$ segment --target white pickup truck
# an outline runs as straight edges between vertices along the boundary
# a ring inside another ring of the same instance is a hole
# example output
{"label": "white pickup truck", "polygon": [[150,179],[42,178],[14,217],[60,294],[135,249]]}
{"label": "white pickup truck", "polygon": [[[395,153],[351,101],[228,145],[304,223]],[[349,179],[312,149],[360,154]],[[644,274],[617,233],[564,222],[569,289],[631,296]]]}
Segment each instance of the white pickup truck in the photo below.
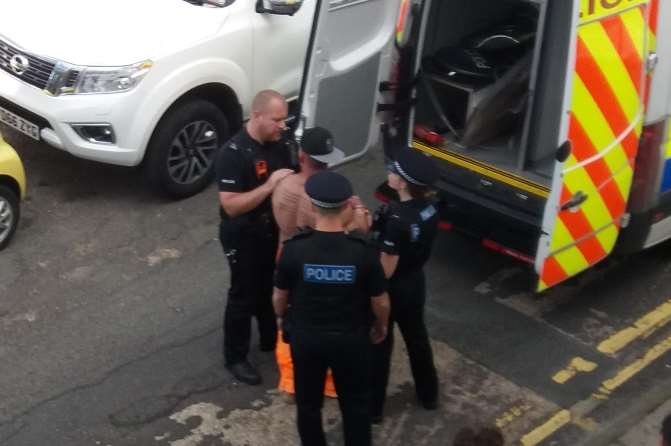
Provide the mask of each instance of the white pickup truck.
{"label": "white pickup truck", "polygon": [[254,92],[270,87],[292,98],[298,95],[307,45],[314,13],[314,1],[278,0],[72,0],[46,1],[4,0],[0,6],[0,121],[35,139],[82,158],[124,166],[142,165],[149,180],[161,190],[174,197],[187,197],[203,189],[212,179],[215,150],[240,126]]}

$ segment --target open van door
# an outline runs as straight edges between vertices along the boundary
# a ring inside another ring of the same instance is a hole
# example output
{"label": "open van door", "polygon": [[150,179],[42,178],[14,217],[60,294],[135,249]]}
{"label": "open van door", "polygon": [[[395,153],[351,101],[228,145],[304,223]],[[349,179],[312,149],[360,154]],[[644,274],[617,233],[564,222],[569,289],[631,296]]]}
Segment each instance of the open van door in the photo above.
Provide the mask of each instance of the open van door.
{"label": "open van door", "polygon": [[551,193],[545,212],[535,266],[539,276],[538,291],[542,291],[584,271],[608,256],[613,250],[621,228],[628,223],[627,207],[644,115],[646,64],[649,49],[648,22],[650,13],[648,0],[574,0],[574,19],[562,124]]}
{"label": "open van door", "polygon": [[391,64],[396,20],[399,12],[400,0],[317,0],[315,16],[306,62],[306,66],[301,93],[301,121],[296,133],[297,138],[301,137],[303,129],[321,126],[330,130],[334,136],[336,146],[346,153],[346,161],[359,157],[378,142],[380,134],[380,124],[377,113],[380,91],[380,82],[387,79]]}

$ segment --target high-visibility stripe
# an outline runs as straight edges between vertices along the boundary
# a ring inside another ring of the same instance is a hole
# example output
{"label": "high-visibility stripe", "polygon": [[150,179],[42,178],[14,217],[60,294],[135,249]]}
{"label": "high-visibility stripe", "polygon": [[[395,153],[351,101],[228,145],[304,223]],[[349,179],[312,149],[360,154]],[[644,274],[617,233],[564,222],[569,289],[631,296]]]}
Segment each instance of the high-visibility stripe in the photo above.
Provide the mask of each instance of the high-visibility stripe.
{"label": "high-visibility stripe", "polygon": [[558,262],[555,257],[549,257],[544,263],[542,276],[539,285],[538,291],[542,291],[561,282],[565,280],[569,277]]}
{"label": "high-visibility stripe", "polygon": [[608,253],[612,252],[618,239],[620,226],[619,224],[612,224],[597,233],[596,236],[600,244],[605,250]]}
{"label": "high-visibility stripe", "polygon": [[586,0],[581,0],[580,19],[580,23],[584,25],[584,24],[605,19],[605,18],[619,14],[638,5],[646,3],[649,0],[610,0],[606,1]]}
{"label": "high-visibility stripe", "polygon": [[[580,38],[578,44],[579,61],[577,65],[577,74],[586,84],[592,96],[604,113],[616,137],[624,134],[628,128],[630,123],[626,113],[620,105],[620,101],[613,90],[614,86],[619,84],[610,84],[598,65],[591,56],[589,49],[584,45],[582,37]],[[622,143],[628,156],[635,156],[638,145],[637,138],[631,132]],[[637,106],[635,110],[631,110],[630,114],[632,120],[638,108]],[[593,24],[588,26],[594,26],[599,24]]]}
{"label": "high-visibility stripe", "polygon": [[[577,38],[577,54],[569,132],[573,150],[563,167],[562,178],[563,182],[558,212],[550,244],[550,252],[540,272],[538,290],[544,290],[596,264],[611,253],[616,243],[632,184],[634,166],[642,127],[644,82],[644,62],[647,57],[645,36],[649,29],[646,0],[607,4],[608,8],[599,9],[593,0],[582,0],[582,11],[591,13],[590,17],[583,16]],[[565,210],[560,209],[578,194],[587,196],[575,209]]]}
{"label": "high-visibility stripe", "polygon": [[[584,27],[580,32],[578,56],[578,73],[592,88],[599,88],[609,102],[610,106],[618,105],[625,115],[623,120],[626,124],[616,134],[621,134],[635,116],[640,104],[639,92],[641,83],[634,84],[624,62],[624,55],[619,53],[606,29],[618,34],[621,40],[623,35],[628,35],[622,28],[620,18],[616,16],[608,19],[602,23],[593,23]],[[638,60],[638,77],[641,78],[641,56],[637,53],[635,56]],[[590,81],[586,81],[588,73],[594,76]],[[618,92],[612,91],[615,86]],[[589,51],[589,55],[584,53]]]}
{"label": "high-visibility stripe", "polygon": [[396,38],[399,45],[403,41],[407,23],[408,19],[410,0],[402,0],[397,23],[396,30]]}
{"label": "high-visibility stripe", "polygon": [[[607,197],[604,197],[612,218],[616,218],[620,209],[624,208],[625,202],[622,193],[612,181],[612,177],[611,170],[604,159],[599,159],[588,165],[587,171],[593,182],[596,187],[603,190]],[[577,158],[582,159],[590,158],[597,151],[580,123],[577,119],[572,119],[569,137],[574,144],[574,154]]]}
{"label": "high-visibility stripe", "polygon": [[615,46],[622,59],[631,80],[636,89],[636,105],[640,104],[640,93],[643,77],[642,68],[645,42],[640,37],[640,30],[645,29],[645,24],[641,8],[637,8],[622,15],[612,18],[613,25],[604,27],[611,41]]}
{"label": "high-visibility stripe", "polygon": [[[648,52],[656,52],[657,42],[656,38],[659,19],[659,0],[651,0],[649,6],[649,15],[648,19],[649,23],[648,32]],[[649,102],[649,97],[653,78],[652,77],[652,73],[649,73],[646,79],[646,88],[644,101],[647,109]]]}
{"label": "high-visibility stripe", "polygon": [[[574,83],[573,115],[572,116],[583,129],[589,129],[588,138],[594,149],[594,154],[602,153],[617,138],[607,121],[606,117],[594,99],[586,86],[580,77],[576,76]],[[604,160],[607,164],[610,171],[620,169],[623,164],[629,162],[627,157],[623,151],[616,148],[605,155]],[[575,153],[581,153],[581,151],[588,151],[590,147],[573,148]],[[579,146],[575,142],[573,146]],[[589,158],[587,155],[583,160]]]}
{"label": "high-visibility stripe", "polygon": [[[583,212],[569,212],[561,212],[560,219],[574,240],[580,239],[593,231],[589,222]],[[590,238],[589,239],[578,241],[577,247],[583,255],[588,264],[590,265],[604,257],[607,254],[596,238]]]}
{"label": "high-visibility stripe", "polygon": [[574,246],[557,253],[554,257],[565,273],[569,278],[589,268],[591,264],[588,262],[577,247]]}
{"label": "high-visibility stripe", "polygon": [[653,36],[657,35],[659,16],[659,0],[651,0],[649,5],[650,11],[650,21],[649,26]]}

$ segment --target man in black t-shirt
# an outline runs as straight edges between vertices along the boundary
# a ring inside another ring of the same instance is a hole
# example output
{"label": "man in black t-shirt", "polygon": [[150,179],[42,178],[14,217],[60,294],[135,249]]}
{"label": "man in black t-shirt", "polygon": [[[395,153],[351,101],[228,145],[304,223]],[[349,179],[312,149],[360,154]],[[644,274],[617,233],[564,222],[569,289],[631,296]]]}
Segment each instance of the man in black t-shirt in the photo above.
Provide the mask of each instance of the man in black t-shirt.
{"label": "man in black t-shirt", "polygon": [[[370,381],[369,368],[370,342],[379,343],[386,337],[389,312],[389,299],[386,293],[386,281],[377,249],[358,233],[345,233],[345,227],[352,217],[353,211],[351,203],[352,187],[346,178],[334,172],[320,172],[306,181],[305,190],[316,210],[316,225],[314,230],[306,230],[285,243],[277,268],[273,301],[278,318],[287,318],[289,323],[283,323],[285,332],[289,332],[294,371],[298,430],[303,446],[326,446],[321,417],[324,385],[327,369],[331,368],[342,413],[346,446],[366,446],[371,444],[371,426],[369,408]],[[371,315],[375,321],[370,329]]]}
{"label": "man in black t-shirt", "polygon": [[284,178],[294,172],[290,170],[291,156],[287,146],[282,142],[282,134],[288,114],[288,107],[285,99],[276,91],[266,90],[256,95],[252,105],[252,114],[245,127],[222,147],[218,155],[216,165],[218,183],[221,220],[220,229],[220,240],[230,268],[230,285],[223,323],[224,340],[223,347],[225,365],[239,381],[254,385],[262,381],[256,369],[247,361],[251,335],[251,316],[257,317],[260,336],[260,347],[262,351],[274,351],[277,329],[271,302],[274,261],[277,247],[278,229],[273,217],[270,197],[277,184]]}

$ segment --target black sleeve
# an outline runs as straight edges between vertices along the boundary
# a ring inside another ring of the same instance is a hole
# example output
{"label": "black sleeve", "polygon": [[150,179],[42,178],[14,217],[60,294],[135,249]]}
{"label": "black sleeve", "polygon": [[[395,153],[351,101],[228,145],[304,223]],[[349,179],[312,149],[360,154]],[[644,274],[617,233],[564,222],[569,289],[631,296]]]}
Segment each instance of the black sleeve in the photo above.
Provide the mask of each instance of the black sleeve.
{"label": "black sleeve", "polygon": [[275,287],[284,290],[289,290],[293,288],[295,284],[295,275],[293,272],[292,265],[296,262],[292,262],[292,247],[289,245],[285,245],[282,250],[280,257],[277,263],[275,274],[274,283]]}
{"label": "black sleeve", "polygon": [[236,149],[233,149],[228,145],[221,147],[217,157],[216,170],[219,192],[245,192],[244,171],[244,164],[242,158]]}
{"label": "black sleeve", "polygon": [[390,217],[387,220],[381,234],[380,241],[380,250],[391,255],[399,255],[400,251],[399,251],[401,242],[404,232],[404,228],[402,222],[399,218]]}
{"label": "black sleeve", "polygon": [[379,256],[378,250],[371,247],[368,251],[368,261],[369,265],[368,270],[368,275],[365,287],[366,287],[366,294],[371,297],[378,296],[387,291],[388,287],[388,282],[385,276],[384,271]]}

